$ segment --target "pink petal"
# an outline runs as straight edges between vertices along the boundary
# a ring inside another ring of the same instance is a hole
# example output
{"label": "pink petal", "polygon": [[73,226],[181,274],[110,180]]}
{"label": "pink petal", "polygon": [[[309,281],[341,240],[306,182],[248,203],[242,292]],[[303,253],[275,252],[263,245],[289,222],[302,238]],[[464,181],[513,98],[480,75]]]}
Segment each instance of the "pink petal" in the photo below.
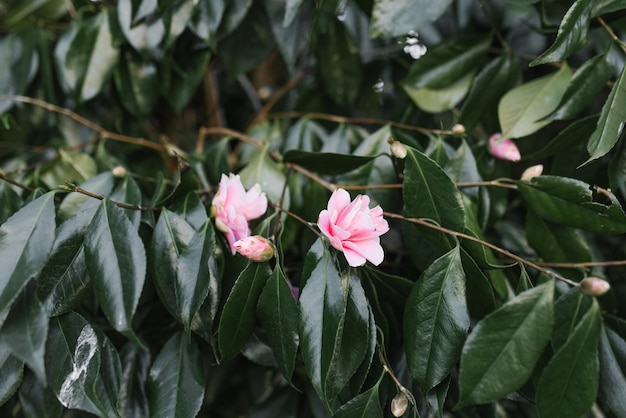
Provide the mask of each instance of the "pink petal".
{"label": "pink petal", "polygon": [[343,252],[346,259],[348,263],[351,267],[358,267],[364,265],[366,262],[366,258],[361,255],[360,253],[349,248],[344,248]]}
{"label": "pink petal", "polygon": [[519,161],[521,157],[519,150],[516,145],[512,140],[507,138],[501,139],[502,134],[493,134],[489,139],[488,143],[490,152],[497,158],[510,161]]}
{"label": "pink petal", "polygon": [[349,205],[351,200],[349,194],[346,190],[338,188],[332,193],[327,206],[329,212],[337,211],[337,213],[341,213],[344,208]]}

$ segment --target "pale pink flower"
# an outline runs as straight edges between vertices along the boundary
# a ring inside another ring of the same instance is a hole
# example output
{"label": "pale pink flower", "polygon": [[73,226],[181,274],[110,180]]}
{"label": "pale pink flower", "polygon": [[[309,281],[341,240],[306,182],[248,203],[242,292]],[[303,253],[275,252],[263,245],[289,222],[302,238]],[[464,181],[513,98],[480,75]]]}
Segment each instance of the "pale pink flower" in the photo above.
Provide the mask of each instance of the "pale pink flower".
{"label": "pale pink flower", "polygon": [[272,242],[260,235],[255,235],[242,238],[234,243],[234,246],[237,252],[243,256],[255,262],[262,262],[267,261],[274,257],[276,250],[276,248]]}
{"label": "pale pink flower", "polygon": [[260,186],[256,183],[247,193],[241,182],[239,175],[230,174],[228,177],[222,174],[218,190],[212,202],[211,214],[215,217],[216,228],[225,234],[231,249],[232,254],[236,253],[235,242],[243,238],[250,236],[251,232],[248,225],[248,221],[258,218],[266,212],[268,203],[265,193],[261,192]]}
{"label": "pale pink flower", "polygon": [[497,158],[504,160],[513,161],[515,162],[520,160],[521,156],[519,150],[516,145],[512,140],[507,138],[501,139],[502,135],[500,133],[496,133],[491,136],[488,141],[489,151]]}
{"label": "pale pink flower", "polygon": [[524,170],[520,178],[522,180],[529,180],[535,177],[540,176],[543,172],[543,166],[542,164],[538,164],[529,167]]}
{"label": "pale pink flower", "polygon": [[585,293],[592,296],[600,296],[608,292],[611,288],[609,282],[597,277],[587,277],[580,282],[580,290]]}
{"label": "pale pink flower", "polygon": [[343,189],[336,189],[332,194],[329,200],[327,209],[321,211],[318,220],[318,226],[321,231],[329,240],[332,246],[338,250],[343,252],[349,265],[355,267],[364,265],[367,259],[375,265],[379,265],[384,259],[384,252],[380,244],[380,236],[389,230],[388,222],[383,218],[383,211],[380,206],[369,209],[370,198],[365,195],[359,195],[351,202],[349,192]]}

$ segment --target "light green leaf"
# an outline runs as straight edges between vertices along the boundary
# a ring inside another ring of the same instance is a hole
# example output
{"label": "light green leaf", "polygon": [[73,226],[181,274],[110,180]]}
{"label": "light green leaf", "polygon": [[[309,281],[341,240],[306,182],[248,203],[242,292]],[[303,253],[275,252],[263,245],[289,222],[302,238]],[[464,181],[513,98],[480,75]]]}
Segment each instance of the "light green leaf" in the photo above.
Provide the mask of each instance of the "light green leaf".
{"label": "light green leaf", "polygon": [[430,113],[440,113],[454,108],[465,96],[470,88],[474,73],[470,72],[465,76],[452,84],[448,87],[438,89],[426,88],[414,88],[405,84],[402,86],[405,91],[420,109]]}
{"label": "light green leaf", "polygon": [[553,305],[554,283],[550,281],[520,294],[480,321],[472,331],[465,343],[461,357],[459,384],[460,388],[460,400],[457,407],[473,404],[488,403],[499,399],[521,387],[530,376],[550,337],[553,321]]}
{"label": "light green leaf", "polygon": [[501,99],[498,108],[498,115],[503,136],[507,138],[518,138],[532,134],[546,125],[551,121],[541,120],[554,111],[559,104],[566,90],[572,75],[572,71],[567,65],[563,65],[559,71],[545,76],[534,79],[511,90]]}
{"label": "light green leaf", "polygon": [[133,48],[143,55],[150,54],[157,57],[161,52],[159,46],[165,37],[166,31],[165,25],[163,20],[160,16],[149,22],[145,21],[138,23],[133,21],[133,15],[132,11],[133,5],[133,0],[119,0],[117,4],[117,16],[121,30],[124,35]]}
{"label": "light green leaf", "polygon": [[369,34],[371,38],[377,38],[381,37],[390,38],[407,34],[411,31],[435,22],[449,7],[452,3],[452,0],[440,0],[436,2],[430,2],[426,0],[405,1],[401,0],[375,0],[371,17],[371,24]]}
{"label": "light green leaf", "polygon": [[3,376],[0,380],[0,405],[2,405],[9,399],[10,399],[20,386],[22,382],[23,376],[24,363],[18,358],[13,355],[10,348],[4,343],[0,341],[0,376]]}

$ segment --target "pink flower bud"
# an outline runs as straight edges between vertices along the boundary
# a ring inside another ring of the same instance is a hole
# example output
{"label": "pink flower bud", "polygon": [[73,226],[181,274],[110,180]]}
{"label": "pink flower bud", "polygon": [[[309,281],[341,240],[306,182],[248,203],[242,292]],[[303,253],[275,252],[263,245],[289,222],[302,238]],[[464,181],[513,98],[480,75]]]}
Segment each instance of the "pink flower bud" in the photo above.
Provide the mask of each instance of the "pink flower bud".
{"label": "pink flower bud", "polygon": [[591,296],[600,296],[604,294],[609,291],[611,287],[609,283],[606,281],[597,277],[587,277],[580,282],[580,289],[582,292]]}
{"label": "pink flower bud", "polygon": [[127,170],[122,166],[117,166],[113,168],[112,171],[113,176],[120,178],[122,178],[126,176],[127,174]]}
{"label": "pink flower bud", "polygon": [[459,136],[464,135],[466,131],[464,125],[458,123],[454,125],[451,130],[452,135]]}
{"label": "pink flower bud", "polygon": [[534,177],[539,176],[542,174],[543,170],[543,166],[542,164],[538,164],[529,167],[525,169],[521,176],[521,180],[529,180]]}
{"label": "pink flower bud", "polygon": [[496,158],[509,161],[519,161],[521,157],[519,150],[515,144],[512,140],[507,138],[501,139],[502,135],[500,133],[496,133],[489,138],[488,142],[489,150]]}
{"label": "pink flower bud", "polygon": [[393,156],[399,159],[403,159],[406,158],[408,151],[407,147],[402,143],[397,141],[393,141],[390,145],[391,152]]}
{"label": "pink flower bud", "polygon": [[406,411],[408,407],[409,403],[408,397],[402,392],[400,392],[392,399],[391,404],[391,411],[394,417],[401,417]]}
{"label": "pink flower bud", "polygon": [[259,235],[255,235],[240,239],[233,244],[237,252],[243,256],[255,262],[262,262],[267,261],[274,257],[276,250],[274,244],[267,239]]}

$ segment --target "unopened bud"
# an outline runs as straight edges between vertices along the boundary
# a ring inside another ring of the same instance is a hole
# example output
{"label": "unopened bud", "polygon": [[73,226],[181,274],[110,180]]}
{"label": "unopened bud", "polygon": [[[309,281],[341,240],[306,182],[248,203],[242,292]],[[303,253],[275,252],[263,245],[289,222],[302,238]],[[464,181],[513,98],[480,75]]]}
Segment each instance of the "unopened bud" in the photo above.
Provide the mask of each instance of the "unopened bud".
{"label": "unopened bud", "polygon": [[117,166],[112,169],[112,174],[116,177],[121,178],[126,176],[127,174],[127,170],[122,166]]}
{"label": "unopened bud", "polygon": [[489,150],[496,158],[509,161],[518,161],[521,159],[521,155],[515,143],[510,139],[506,138],[502,139],[502,135],[500,133],[496,133],[489,138],[488,142]]}
{"label": "unopened bud", "polygon": [[580,282],[580,289],[582,292],[591,296],[600,296],[604,294],[609,291],[611,287],[609,283],[606,281],[597,277],[587,277]]}
{"label": "unopened bud", "polygon": [[267,261],[274,257],[276,249],[273,243],[267,239],[259,235],[242,238],[234,243],[234,247],[239,254],[255,262],[262,262]]}
{"label": "unopened bud", "polygon": [[406,158],[408,151],[407,147],[402,143],[397,141],[393,141],[390,146],[391,152],[393,156],[399,159],[403,159]]}
{"label": "unopened bud", "polygon": [[452,135],[459,136],[461,136],[465,134],[465,129],[464,125],[458,123],[454,125],[453,126],[451,130]]}
{"label": "unopened bud", "polygon": [[521,176],[521,180],[529,180],[534,177],[536,177],[541,175],[543,171],[543,166],[542,164],[538,164],[529,167],[525,169]]}
{"label": "unopened bud", "polygon": [[404,392],[400,392],[392,399],[391,404],[391,411],[394,417],[401,417],[406,411],[408,407],[409,403],[408,398]]}

